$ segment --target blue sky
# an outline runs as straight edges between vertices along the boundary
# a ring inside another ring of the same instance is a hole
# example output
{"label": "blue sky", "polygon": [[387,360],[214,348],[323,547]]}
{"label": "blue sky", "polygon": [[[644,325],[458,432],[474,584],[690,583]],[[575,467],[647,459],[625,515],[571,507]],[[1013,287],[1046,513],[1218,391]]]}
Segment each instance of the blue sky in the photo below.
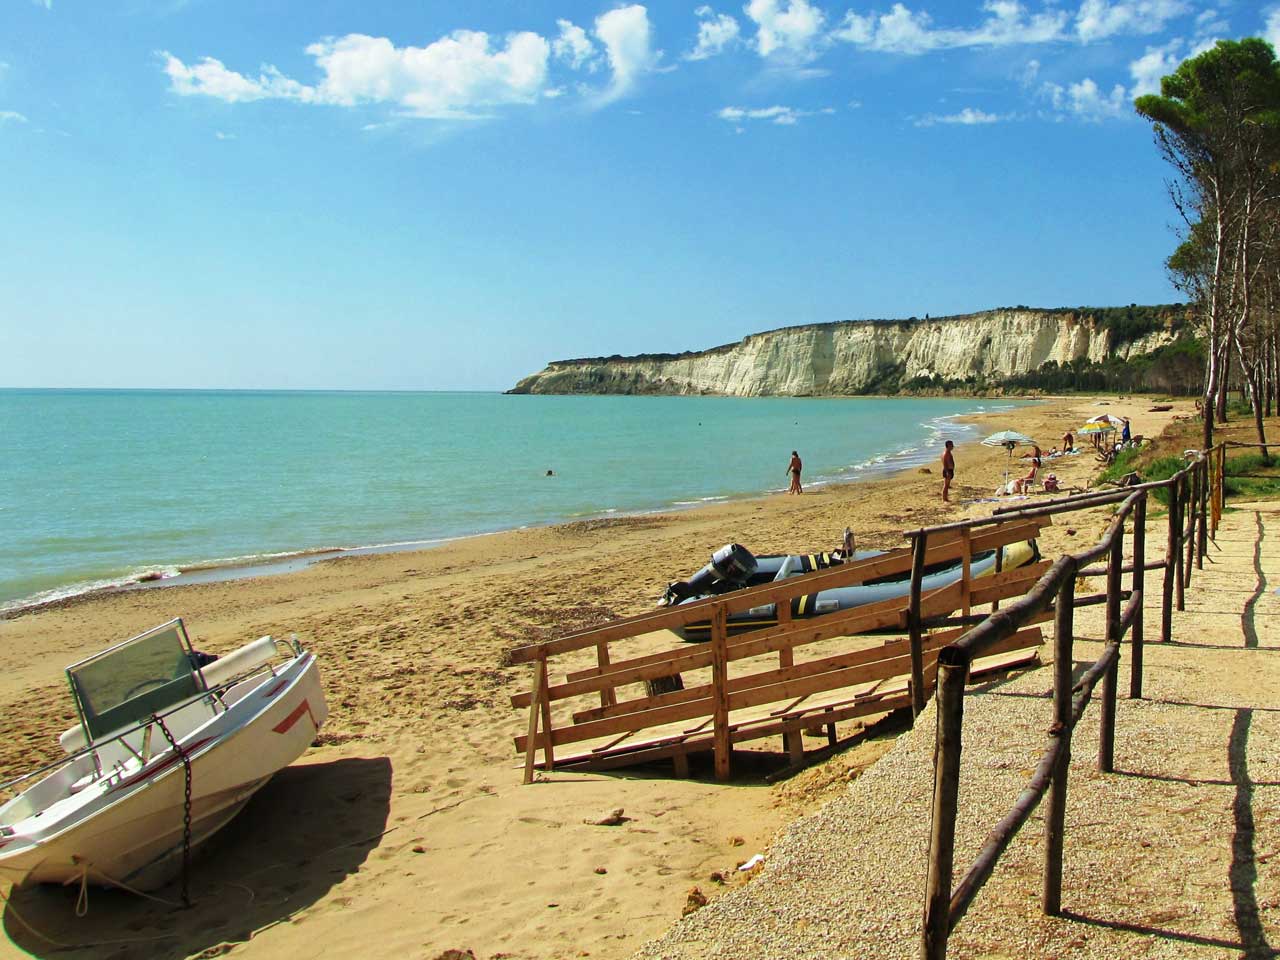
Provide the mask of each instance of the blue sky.
{"label": "blue sky", "polygon": [[1161,265],[1174,243],[1165,169],[1130,103],[1185,57],[1221,38],[1280,37],[1280,6],[1198,0],[1109,0],[829,3],[800,0],[630,4],[529,0],[462,3],[311,0],[4,0],[0,19],[0,386],[502,389],[554,358],[705,348],[778,326],[835,320],[969,312],[1004,305],[1108,305],[1176,300]]}

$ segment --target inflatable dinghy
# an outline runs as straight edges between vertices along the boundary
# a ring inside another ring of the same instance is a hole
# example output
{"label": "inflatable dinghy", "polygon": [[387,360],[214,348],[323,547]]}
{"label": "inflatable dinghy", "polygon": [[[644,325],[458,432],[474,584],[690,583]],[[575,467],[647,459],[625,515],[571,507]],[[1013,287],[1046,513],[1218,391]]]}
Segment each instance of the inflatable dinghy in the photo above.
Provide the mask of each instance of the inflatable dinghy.
{"label": "inflatable dinghy", "polygon": [[[847,563],[841,552],[789,555],[755,556],[740,544],[728,544],[715,552],[709,563],[687,580],[672,582],[659,605],[670,606],[785,579]],[[910,571],[878,577],[857,585],[827,589],[791,600],[792,620],[806,619],[910,594]],[[777,625],[776,604],[767,604],[729,615],[727,626],[730,635]],[[954,559],[926,566],[921,587],[925,593],[958,582],[963,572],[962,560]],[[998,548],[1002,554],[1000,569],[1010,569],[1039,561],[1040,555],[1034,539]],[[970,578],[978,578],[996,572],[997,549],[976,553],[970,560]],[[700,642],[710,639],[710,621],[687,625],[674,631],[687,641]],[[882,556],[886,551],[856,551],[848,558],[849,562]]]}

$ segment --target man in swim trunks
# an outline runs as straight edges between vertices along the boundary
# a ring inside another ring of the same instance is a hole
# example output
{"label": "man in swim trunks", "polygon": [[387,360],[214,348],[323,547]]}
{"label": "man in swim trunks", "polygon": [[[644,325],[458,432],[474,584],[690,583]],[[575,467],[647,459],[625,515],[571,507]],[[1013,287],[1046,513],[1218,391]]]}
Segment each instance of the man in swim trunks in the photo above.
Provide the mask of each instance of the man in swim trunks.
{"label": "man in swim trunks", "polygon": [[942,498],[943,502],[949,502],[949,490],[954,477],[955,465],[953,452],[954,442],[947,439],[942,456],[942,475],[943,479]]}
{"label": "man in swim trunks", "polygon": [[803,493],[800,480],[802,469],[802,463],[797,451],[793,450],[787,471],[791,479],[790,485],[788,493],[799,494]]}

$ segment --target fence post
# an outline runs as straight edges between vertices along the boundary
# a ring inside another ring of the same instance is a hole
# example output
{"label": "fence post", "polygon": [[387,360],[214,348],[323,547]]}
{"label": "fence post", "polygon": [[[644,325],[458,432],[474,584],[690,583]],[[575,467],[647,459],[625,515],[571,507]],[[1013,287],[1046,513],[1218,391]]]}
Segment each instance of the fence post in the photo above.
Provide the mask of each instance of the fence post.
{"label": "fence post", "polygon": [[1213,451],[1208,451],[1201,459],[1201,495],[1197,509],[1201,523],[1196,541],[1196,570],[1204,570],[1204,554],[1208,553],[1208,460],[1212,455]]}
{"label": "fence post", "polygon": [[914,537],[908,618],[911,665],[911,689],[913,718],[923,711],[925,704],[925,687],[923,661],[921,617],[921,591],[928,535],[924,530],[919,530]]}
{"label": "fence post", "polygon": [[1145,530],[1148,493],[1144,492],[1135,505],[1133,516],[1132,552],[1133,558],[1133,571],[1131,579],[1131,593],[1141,598],[1136,608],[1131,628],[1132,659],[1129,695],[1131,699],[1141,699],[1143,680],[1145,581]]}
{"label": "fence post", "polygon": [[1051,732],[1064,739],[1050,786],[1045,823],[1045,857],[1042,899],[1042,910],[1048,915],[1055,916],[1061,914],[1061,889],[1065,832],[1065,817],[1070,756],[1073,673],[1073,628],[1076,569],[1074,563],[1059,588],[1055,603],[1054,674],[1054,719]]}
{"label": "fence post", "polygon": [[1165,564],[1162,586],[1162,601],[1161,642],[1171,641],[1174,582],[1177,574],[1176,558],[1178,554],[1177,537],[1177,506],[1176,483],[1170,483],[1164,487],[1168,495],[1167,534],[1167,541],[1164,559]]}
{"label": "fence post", "polygon": [[727,617],[725,605],[721,603],[716,606],[711,619],[713,710],[713,731],[715,775],[718,780],[729,780],[731,773],[731,744],[728,724],[729,698],[727,668]]}
{"label": "fence post", "polygon": [[954,862],[954,848],[962,738],[964,690],[969,667],[967,655],[956,656],[957,663],[950,662],[949,649],[945,648],[939,655],[936,693],[937,725],[934,760],[935,774],[928,860],[925,909],[921,945],[921,960],[945,960],[950,929],[950,904]]}
{"label": "fence post", "polygon": [[[1103,688],[1100,709],[1100,734],[1098,764],[1099,771],[1105,773],[1112,772],[1114,763],[1114,743],[1119,663],[1120,659],[1118,655],[1103,677]],[[1117,531],[1109,552],[1107,575],[1106,618],[1106,645],[1116,642],[1120,632],[1120,598],[1122,586],[1120,571],[1123,565],[1123,527]]]}
{"label": "fence post", "polygon": [[[1182,534],[1185,545],[1185,561],[1182,569],[1184,586],[1190,586],[1194,567],[1196,523],[1195,506],[1199,498],[1195,486],[1198,474],[1193,464],[1188,469],[1188,474],[1185,481],[1186,489],[1182,510]],[[1188,515],[1191,522],[1187,523]]]}
{"label": "fence post", "polygon": [[552,734],[548,693],[548,681],[547,658],[545,650],[540,649],[534,665],[534,683],[531,700],[526,743],[526,753],[523,782],[526,784],[533,783],[539,724],[542,723],[544,740],[544,759],[548,771],[552,768],[553,758]]}

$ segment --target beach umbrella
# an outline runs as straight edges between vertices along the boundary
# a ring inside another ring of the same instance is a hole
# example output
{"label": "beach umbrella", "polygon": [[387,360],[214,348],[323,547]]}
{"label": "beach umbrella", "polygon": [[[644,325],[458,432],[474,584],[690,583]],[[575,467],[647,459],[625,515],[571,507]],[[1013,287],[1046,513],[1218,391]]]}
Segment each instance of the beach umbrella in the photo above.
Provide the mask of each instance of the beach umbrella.
{"label": "beach umbrella", "polygon": [[1104,413],[1088,419],[1085,426],[1092,424],[1106,424],[1110,425],[1115,429],[1119,429],[1123,423],[1123,419],[1110,414]]}
{"label": "beach umbrella", "polygon": [[1005,446],[1011,449],[1014,446],[1025,444],[1030,445],[1036,443],[1033,439],[1019,432],[1006,430],[995,433],[982,440],[982,444],[990,446]]}
{"label": "beach umbrella", "polygon": [[1019,432],[1006,430],[995,433],[982,440],[981,444],[989,446],[1004,446],[1009,454],[1004,475],[1004,486],[1007,490],[1009,469],[1013,449],[1019,445],[1034,445],[1035,441],[1031,438]]}
{"label": "beach umbrella", "polygon": [[1078,433],[1085,434],[1098,434],[1102,433],[1115,432],[1118,428],[1110,423],[1094,422],[1089,422],[1079,428]]}

